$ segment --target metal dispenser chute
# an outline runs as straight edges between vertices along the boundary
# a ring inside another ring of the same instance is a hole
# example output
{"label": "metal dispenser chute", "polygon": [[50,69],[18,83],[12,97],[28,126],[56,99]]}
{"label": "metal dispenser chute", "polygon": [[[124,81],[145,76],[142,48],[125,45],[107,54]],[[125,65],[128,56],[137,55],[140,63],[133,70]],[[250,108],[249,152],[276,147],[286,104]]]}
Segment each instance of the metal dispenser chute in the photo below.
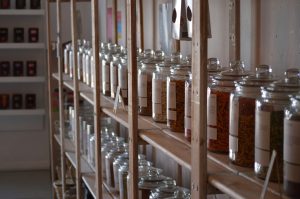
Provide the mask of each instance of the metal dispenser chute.
{"label": "metal dispenser chute", "polygon": [[181,40],[191,40],[191,38],[189,38],[188,29],[186,7],[186,0],[175,0],[174,8],[172,14],[172,35],[174,39]]}

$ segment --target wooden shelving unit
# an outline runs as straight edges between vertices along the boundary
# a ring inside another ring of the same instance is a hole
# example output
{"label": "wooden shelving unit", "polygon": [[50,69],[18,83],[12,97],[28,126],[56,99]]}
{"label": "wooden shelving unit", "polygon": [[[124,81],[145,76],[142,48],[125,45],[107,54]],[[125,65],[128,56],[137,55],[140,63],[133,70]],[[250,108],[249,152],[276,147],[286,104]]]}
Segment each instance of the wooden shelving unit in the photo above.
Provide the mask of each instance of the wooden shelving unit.
{"label": "wooden shelving unit", "polygon": [[[119,123],[129,129],[130,179],[131,188],[130,192],[133,199],[137,199],[137,176],[132,174],[137,174],[137,150],[138,144],[142,141],[147,143],[158,149],[173,159],[180,165],[190,170],[192,175],[191,191],[193,199],[206,198],[206,189],[207,183],[234,198],[259,198],[263,188],[264,181],[255,177],[253,169],[240,167],[232,165],[229,160],[228,155],[211,153],[206,151],[206,124],[206,100],[206,78],[207,74],[206,70],[207,48],[207,26],[206,22],[207,12],[207,0],[201,0],[199,1],[194,1],[193,8],[194,18],[199,20],[193,22],[194,29],[193,48],[193,89],[195,93],[193,96],[194,121],[192,143],[188,142],[181,133],[175,133],[170,131],[165,124],[156,123],[149,117],[137,115],[136,102],[137,102],[136,55],[136,35],[135,16],[134,12],[136,7],[135,1],[127,1],[127,13],[130,18],[127,22],[128,32],[127,39],[129,70],[128,85],[132,92],[129,92],[129,105],[126,110],[118,109],[116,113],[113,110],[113,100],[100,94],[99,81],[99,60],[96,59],[96,87],[92,88],[80,82],[76,78],[72,79],[68,76],[63,74],[62,70],[61,53],[59,58],[58,73],[51,73],[50,77],[58,81],[60,90],[60,99],[62,99],[62,92],[63,86],[73,91],[78,104],[78,97],[80,96],[94,106],[95,118],[96,123],[95,126],[96,137],[99,141],[96,144],[96,166],[94,170],[80,154],[78,147],[79,143],[78,128],[76,131],[77,138],[74,143],[66,139],[60,134],[52,134],[54,138],[61,148],[61,158],[63,164],[65,155],[76,169],[78,179],[76,183],[84,182],[92,194],[96,198],[118,198],[117,193],[105,184],[105,180],[101,177],[100,137],[99,133],[100,126],[99,122],[100,114],[100,110]],[[98,1],[92,1],[93,31],[93,45],[95,55],[98,55],[99,49],[99,42],[98,21],[93,18],[98,17]],[[282,198],[281,193],[280,186],[274,183],[270,183],[266,197],[272,199]],[[76,40],[76,28],[72,21],[72,30],[73,40]],[[71,1],[72,11],[76,8],[76,1]],[[59,11],[61,1],[57,0],[57,8]],[[59,120],[61,126],[65,123],[63,118]],[[61,25],[59,20],[58,25],[58,32]],[[75,103],[75,112],[78,107]],[[74,19],[75,12],[71,15]],[[51,65],[49,65],[49,71],[51,71]],[[64,115],[60,111],[60,116]],[[200,50],[200,44],[203,45]],[[73,76],[76,77],[76,71]],[[58,49],[60,53],[62,49]]]}

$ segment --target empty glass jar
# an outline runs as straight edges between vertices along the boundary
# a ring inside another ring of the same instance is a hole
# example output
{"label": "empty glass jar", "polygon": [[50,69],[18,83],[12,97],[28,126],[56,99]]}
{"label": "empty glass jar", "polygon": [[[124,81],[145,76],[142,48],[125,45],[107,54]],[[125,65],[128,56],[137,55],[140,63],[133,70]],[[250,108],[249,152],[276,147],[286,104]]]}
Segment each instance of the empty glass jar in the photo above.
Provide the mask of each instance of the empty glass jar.
{"label": "empty glass jar", "polygon": [[[120,94],[123,100],[124,104],[124,105],[128,105],[128,76],[127,61],[127,57],[122,57],[121,59],[120,57],[120,62],[118,66],[118,85],[120,88]],[[120,98],[119,102],[121,100]]]}

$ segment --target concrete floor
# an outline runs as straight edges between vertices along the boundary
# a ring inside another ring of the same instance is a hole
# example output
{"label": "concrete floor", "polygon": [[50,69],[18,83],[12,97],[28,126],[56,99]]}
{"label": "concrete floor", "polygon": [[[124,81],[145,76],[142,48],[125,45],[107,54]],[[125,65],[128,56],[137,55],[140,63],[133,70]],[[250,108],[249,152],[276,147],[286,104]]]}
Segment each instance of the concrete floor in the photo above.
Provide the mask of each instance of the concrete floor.
{"label": "concrete floor", "polygon": [[44,170],[39,171],[16,171],[0,172],[0,199],[48,199],[52,198],[51,195],[51,184],[50,171]]}

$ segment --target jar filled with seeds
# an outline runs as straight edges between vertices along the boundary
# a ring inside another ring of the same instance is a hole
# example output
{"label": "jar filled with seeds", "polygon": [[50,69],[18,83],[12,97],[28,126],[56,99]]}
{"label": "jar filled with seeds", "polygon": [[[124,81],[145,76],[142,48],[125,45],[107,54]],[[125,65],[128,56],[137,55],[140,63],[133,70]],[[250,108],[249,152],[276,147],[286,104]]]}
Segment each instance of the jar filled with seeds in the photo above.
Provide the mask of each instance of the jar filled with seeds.
{"label": "jar filled with seeds", "polygon": [[167,79],[167,124],[169,129],[175,132],[184,132],[184,119],[185,91],[185,81],[189,78],[189,74],[191,69],[191,67],[187,65],[175,65],[171,67],[171,72]]}
{"label": "jar filled with seeds", "polygon": [[300,96],[299,94],[296,96],[291,98],[291,102],[285,112],[284,123],[284,138],[283,151],[284,157],[283,155],[284,169],[284,183],[283,181],[284,193],[289,197],[294,199],[299,198],[300,194],[300,141],[299,137],[300,121]]}
{"label": "jar filled with seeds", "polygon": [[226,71],[221,72],[220,74],[213,77],[213,82],[208,89],[207,110],[207,123],[208,121],[207,130],[207,144],[208,150],[215,152],[224,153],[228,153],[229,139],[229,106],[230,94],[235,88],[234,81],[238,80],[250,74],[244,70],[244,63],[241,61],[237,61],[230,64],[230,69]]}
{"label": "jar filled with seeds", "polygon": [[284,81],[276,82],[269,86],[261,88],[261,96],[256,102],[256,114],[255,137],[255,161],[254,168],[256,176],[264,179],[266,177],[272,152],[274,149],[277,153],[275,163],[270,178],[271,181],[278,181],[282,182],[283,178],[283,132],[284,114],[284,110],[289,104],[290,100],[290,96],[295,94],[300,91],[300,82],[299,78],[290,76],[286,73],[287,76]]}
{"label": "jar filled with seeds", "polygon": [[192,134],[191,125],[191,95],[192,79],[192,75],[190,72],[189,77],[189,78],[185,83],[185,104],[184,113],[185,111],[184,118],[184,130],[185,138],[189,141],[191,141],[191,132]]}
{"label": "jar filled with seeds", "polygon": [[[118,66],[118,85],[120,88],[120,94],[123,100],[124,104],[124,105],[128,105],[128,74],[127,61],[127,57],[122,57],[121,59],[120,57],[120,62]],[[119,101],[121,100],[120,98]]]}
{"label": "jar filled with seeds", "polygon": [[110,63],[112,59],[112,55],[110,54],[105,54],[104,57],[104,59],[102,59],[102,91],[103,95],[108,96],[110,96],[111,92],[110,94]]}
{"label": "jar filled with seeds", "polygon": [[[138,70],[138,96],[139,106],[138,104],[139,109],[138,111],[140,115],[152,116],[152,75],[156,68],[156,64],[162,63],[164,59],[164,53],[161,51],[156,51],[155,54],[154,58],[151,58],[145,59],[141,62],[141,66]],[[149,56],[151,55],[146,55]]]}
{"label": "jar filled with seeds", "polygon": [[256,68],[256,74],[252,76],[249,76],[240,81],[236,82],[236,87],[235,91],[231,94],[230,99],[230,113],[229,136],[229,158],[231,162],[237,165],[245,167],[253,167],[254,163],[254,148],[255,126],[255,104],[256,98],[260,97],[260,87],[267,85],[276,80],[273,77],[271,68],[266,65],[261,65]]}
{"label": "jar filled with seeds", "polygon": [[110,63],[110,84],[111,98],[115,99],[117,93],[118,79],[118,66],[120,62],[120,55],[118,54],[114,54]]}

